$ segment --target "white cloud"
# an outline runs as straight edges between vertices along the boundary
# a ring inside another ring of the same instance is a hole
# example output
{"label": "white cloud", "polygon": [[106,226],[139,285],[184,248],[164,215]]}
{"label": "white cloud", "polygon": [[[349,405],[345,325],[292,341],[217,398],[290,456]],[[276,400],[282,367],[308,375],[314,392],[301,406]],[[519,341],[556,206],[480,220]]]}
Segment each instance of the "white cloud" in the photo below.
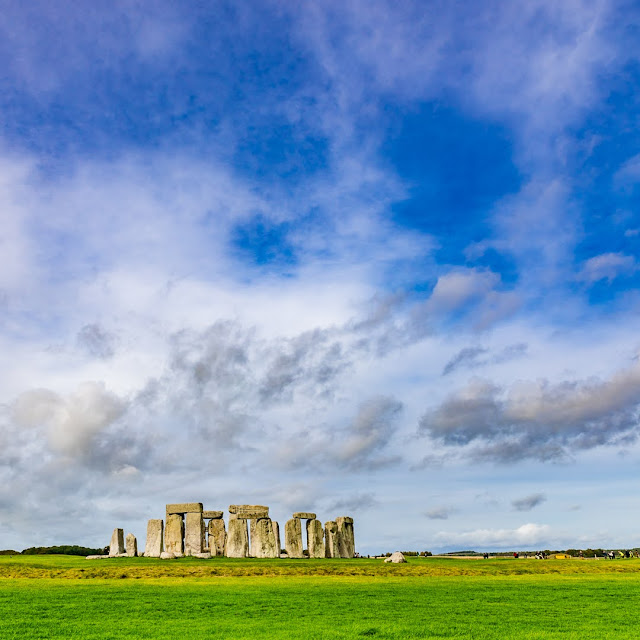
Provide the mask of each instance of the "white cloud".
{"label": "white cloud", "polygon": [[585,261],[579,276],[580,278],[588,283],[593,283],[603,279],[610,283],[618,277],[624,275],[628,275],[634,273],[639,268],[634,257],[618,253],[609,252],[595,256]]}
{"label": "white cloud", "polygon": [[106,389],[104,383],[92,382],[85,382],[73,393],[66,397],[62,397],[52,391],[44,389],[36,389],[25,392],[16,399],[12,407],[12,417],[19,426],[33,428],[44,428],[52,448],[61,453],[71,455],[85,455],[93,440],[100,432],[122,416],[126,407],[125,402]]}
{"label": "white cloud", "polygon": [[519,550],[528,547],[547,544],[551,537],[551,528],[547,525],[528,523],[514,529],[480,529],[464,532],[438,532],[434,537],[437,542],[448,547],[463,547],[471,549],[494,548]]}

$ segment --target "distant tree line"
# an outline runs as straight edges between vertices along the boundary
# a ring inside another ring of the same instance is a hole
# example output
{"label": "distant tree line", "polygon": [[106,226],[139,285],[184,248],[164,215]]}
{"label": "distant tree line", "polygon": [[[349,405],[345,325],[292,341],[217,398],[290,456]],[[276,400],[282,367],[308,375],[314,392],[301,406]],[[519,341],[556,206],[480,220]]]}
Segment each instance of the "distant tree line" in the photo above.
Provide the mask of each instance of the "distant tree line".
{"label": "distant tree line", "polygon": [[[536,551],[519,551],[519,556],[532,556],[539,552],[547,556],[564,554],[576,557],[581,555],[586,558],[603,557],[611,550],[599,548],[595,549],[590,548],[586,549],[578,549],[570,548],[565,550],[553,550],[547,549]],[[478,556],[483,554],[479,552],[470,550],[468,551],[458,551],[446,553],[442,555],[453,556],[462,555],[471,556],[473,555]],[[513,551],[494,551],[489,554],[494,557],[513,557]],[[640,551],[639,548],[629,549],[630,553],[635,554]],[[615,552],[620,551],[616,549]]]}
{"label": "distant tree line", "polygon": [[91,555],[99,555],[108,553],[108,547],[104,548],[91,548],[75,545],[59,545],[61,546],[37,547],[32,547],[25,549],[21,552],[13,550],[0,550],[0,555],[47,555],[51,554],[70,555],[84,556]]}

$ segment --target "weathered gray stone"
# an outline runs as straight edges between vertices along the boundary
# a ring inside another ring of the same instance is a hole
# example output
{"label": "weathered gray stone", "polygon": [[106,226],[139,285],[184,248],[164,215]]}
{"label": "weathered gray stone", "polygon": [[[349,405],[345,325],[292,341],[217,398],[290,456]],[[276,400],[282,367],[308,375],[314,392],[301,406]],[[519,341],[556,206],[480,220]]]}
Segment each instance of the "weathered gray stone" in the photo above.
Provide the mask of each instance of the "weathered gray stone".
{"label": "weathered gray stone", "polygon": [[229,514],[236,514],[240,511],[244,510],[261,511],[268,511],[269,507],[262,505],[237,504],[236,504],[229,506]]}
{"label": "weathered gray stone", "polygon": [[121,558],[128,557],[128,554],[125,552],[121,553],[120,553],[114,556],[110,556],[110,557]]}
{"label": "weathered gray stone", "polygon": [[213,555],[223,556],[225,554],[226,534],[224,519],[211,519],[208,524],[208,544],[210,553]]}
{"label": "weathered gray stone", "polygon": [[226,543],[225,554],[228,557],[248,557],[249,551],[247,525],[247,521],[243,519],[229,518],[228,531]]}
{"label": "weathered gray stone", "polygon": [[206,510],[208,511],[203,511],[202,514],[204,519],[221,519],[223,516],[223,511],[218,511]]}
{"label": "weathered gray stone", "polygon": [[160,519],[149,519],[147,526],[147,533],[145,549],[144,553],[146,557],[159,557],[163,550],[163,521]]}
{"label": "weathered gray stone", "polygon": [[285,548],[289,558],[304,558],[303,549],[302,532],[300,519],[292,518],[285,523]]}
{"label": "weathered gray stone", "polygon": [[128,533],[126,537],[126,553],[128,557],[137,557],[138,553],[137,552],[137,539],[132,533]]}
{"label": "weathered gray stone", "polygon": [[173,554],[177,553],[182,554],[184,553],[183,539],[184,539],[184,524],[182,515],[178,514],[170,514],[167,518],[165,529],[165,551]]}
{"label": "weathered gray stone", "polygon": [[105,559],[109,558],[109,556],[107,555],[90,555],[86,556],[87,561],[88,560]]}
{"label": "weathered gray stone", "polygon": [[353,518],[345,516],[337,517],[335,521],[338,527],[339,536],[338,541],[340,553],[340,557],[345,558],[351,558],[355,557],[355,543],[353,522]]}
{"label": "weathered gray stone", "polygon": [[234,514],[237,518],[244,519],[250,519],[265,518],[269,517],[269,509],[267,506],[259,505],[229,505],[229,513]]}
{"label": "weathered gray stone", "polygon": [[185,518],[185,533],[184,554],[187,556],[203,553],[205,542],[205,532],[204,523],[201,512],[199,513],[186,513]]}
{"label": "weathered gray stone", "polygon": [[200,553],[192,554],[192,557],[195,557],[201,559],[211,559],[212,555],[211,553],[207,552],[204,552]]}
{"label": "weathered gray stone", "polygon": [[292,517],[294,518],[305,519],[316,519],[316,514],[311,512],[295,512]]}
{"label": "weathered gray stone", "polygon": [[279,556],[280,555],[282,550],[280,533],[279,524],[277,521],[272,521],[274,530],[274,533],[276,541],[276,548],[278,552]]}
{"label": "weathered gray stone", "polygon": [[112,557],[116,557],[117,555],[125,552],[124,541],[124,536],[123,529],[117,528],[113,531],[110,543],[109,556]]}
{"label": "weathered gray stone", "polygon": [[176,557],[174,553],[165,551],[160,554],[160,559],[173,559]]}
{"label": "weathered gray stone", "polygon": [[339,532],[337,523],[334,521],[327,521],[325,524],[325,558],[336,558],[340,557],[339,540]]}
{"label": "weathered gray stone", "polygon": [[260,558],[275,558],[279,557],[280,551],[278,547],[272,520],[268,518],[262,518],[257,520],[251,520],[250,541],[250,553],[251,557]]}
{"label": "weathered gray stone", "polygon": [[199,513],[203,512],[203,503],[175,503],[173,504],[166,504],[166,516],[174,514]]}
{"label": "weathered gray stone", "polygon": [[309,519],[306,524],[307,540],[307,546],[310,558],[324,558],[325,556],[324,542],[322,525],[320,521],[316,519]]}
{"label": "weathered gray stone", "polygon": [[257,520],[263,518],[268,518],[268,512],[260,511],[245,511],[235,514],[237,519],[252,520]]}
{"label": "weathered gray stone", "polygon": [[406,563],[407,561],[403,554],[401,552],[397,551],[383,561],[386,563]]}

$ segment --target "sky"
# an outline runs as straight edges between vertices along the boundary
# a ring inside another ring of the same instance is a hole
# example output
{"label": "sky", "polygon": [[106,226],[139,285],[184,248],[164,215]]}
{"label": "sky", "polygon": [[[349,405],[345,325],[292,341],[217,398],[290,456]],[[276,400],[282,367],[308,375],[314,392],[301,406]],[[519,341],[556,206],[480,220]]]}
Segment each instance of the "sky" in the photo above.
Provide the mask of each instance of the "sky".
{"label": "sky", "polygon": [[364,0],[112,3],[3,1],[0,13],[0,549],[60,544],[106,545],[115,526],[144,538],[147,519],[163,517],[166,502],[203,502],[207,510],[243,503],[268,505],[281,526],[295,511],[315,511],[323,522],[340,515],[354,516],[357,551],[366,554],[398,550],[622,548],[640,545],[640,332],[640,5],[612,0],[427,2]]}

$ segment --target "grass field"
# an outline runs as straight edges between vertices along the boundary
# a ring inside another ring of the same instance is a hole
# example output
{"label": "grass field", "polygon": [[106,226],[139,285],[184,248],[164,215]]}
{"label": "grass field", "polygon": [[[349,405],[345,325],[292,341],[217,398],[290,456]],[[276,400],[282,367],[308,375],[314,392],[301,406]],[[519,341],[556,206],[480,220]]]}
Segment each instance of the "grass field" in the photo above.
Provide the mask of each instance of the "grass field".
{"label": "grass field", "polygon": [[391,566],[375,560],[234,560],[230,559],[162,561],[142,558],[89,561],[71,556],[0,556],[0,638],[307,638],[311,639],[348,638],[637,638],[640,634],[640,560],[513,560],[411,559],[408,564]]}

